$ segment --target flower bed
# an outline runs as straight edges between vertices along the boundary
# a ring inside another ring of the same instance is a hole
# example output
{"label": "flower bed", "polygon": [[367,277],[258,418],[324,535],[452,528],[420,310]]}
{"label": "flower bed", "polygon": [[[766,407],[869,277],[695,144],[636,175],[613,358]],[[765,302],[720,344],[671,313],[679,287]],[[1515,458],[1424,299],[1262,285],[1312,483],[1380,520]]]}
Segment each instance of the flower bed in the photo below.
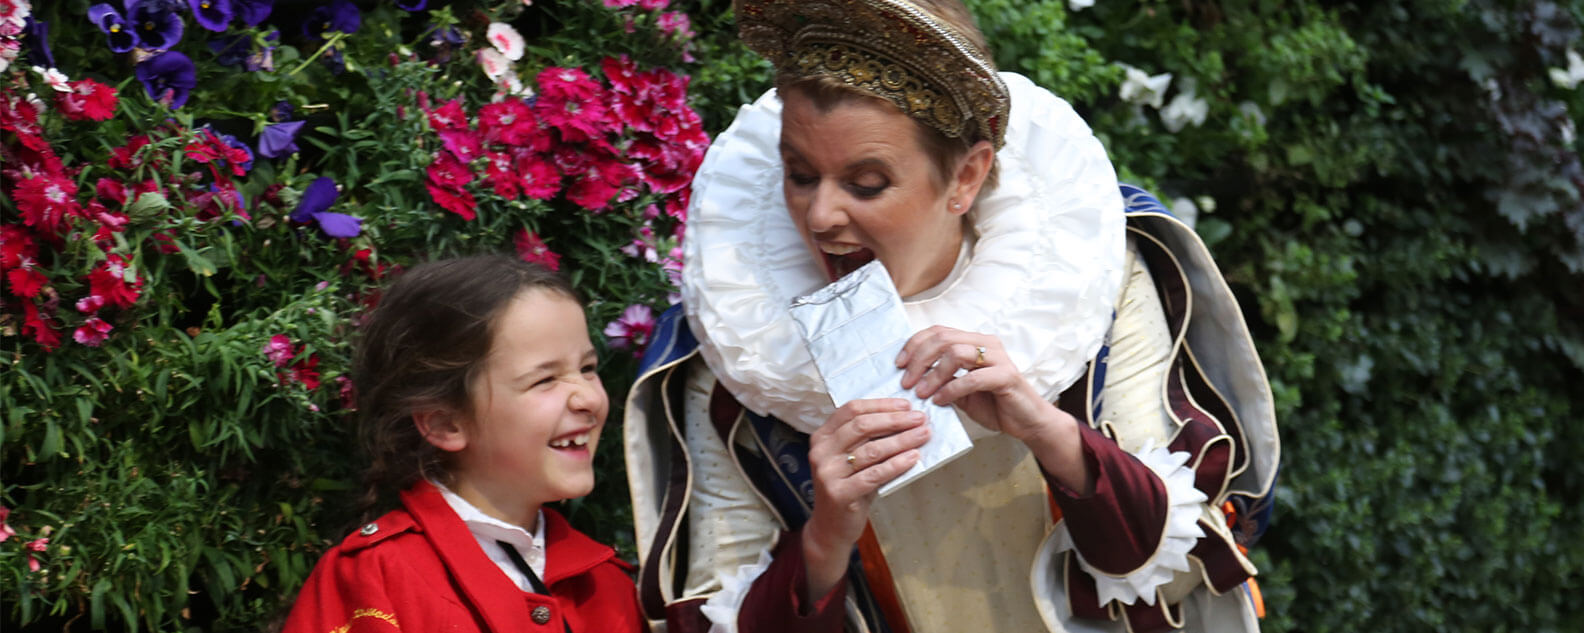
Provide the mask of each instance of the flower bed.
{"label": "flower bed", "polygon": [[[18,623],[67,622],[101,628],[233,628],[274,616],[324,548],[355,518],[344,508],[359,484],[350,446],[356,399],[346,373],[360,313],[377,302],[380,282],[419,260],[473,252],[508,251],[566,273],[589,300],[590,328],[605,335],[607,385],[622,389],[659,310],[674,301],[688,183],[710,140],[688,94],[693,42],[689,16],[661,0],[544,3],[505,0],[468,3],[230,0],[130,0],[91,5],[0,0],[0,321],[6,348],[3,489],[0,493],[0,573],[15,590],[3,606]],[[628,519],[621,479],[606,475],[596,496],[567,506],[572,518],[604,540],[621,542]],[[618,474],[619,451],[605,450],[600,472]]]}

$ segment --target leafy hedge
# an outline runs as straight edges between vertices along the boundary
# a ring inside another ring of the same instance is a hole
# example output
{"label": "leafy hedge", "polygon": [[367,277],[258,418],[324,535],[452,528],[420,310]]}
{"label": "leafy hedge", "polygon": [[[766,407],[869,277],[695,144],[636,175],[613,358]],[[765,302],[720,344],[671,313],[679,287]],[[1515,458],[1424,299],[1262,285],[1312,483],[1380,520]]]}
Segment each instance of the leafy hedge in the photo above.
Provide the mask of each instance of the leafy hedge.
{"label": "leafy hedge", "polygon": [[[712,134],[768,83],[766,65],[736,44],[727,0],[478,1],[412,11],[424,1],[277,2],[272,17],[247,28],[241,0],[224,31],[208,31],[182,2],[183,38],[171,47],[195,62],[195,89],[174,111],[144,92],[139,53],[112,53],[85,0],[34,3],[56,63],[40,64],[39,37],[15,39],[26,52],[0,74],[0,214],[7,259],[0,320],[8,366],[0,383],[0,571],[7,628],[252,630],[276,617],[321,550],[345,534],[358,465],[348,460],[351,395],[340,390],[358,314],[380,280],[406,264],[444,254],[498,249],[558,260],[590,298],[590,327],[604,333],[605,381],[619,400],[643,334],[643,310],[667,305],[683,173],[695,158],[689,130],[654,130],[656,120],[698,121]],[[1124,178],[1150,186],[1196,220],[1244,304],[1277,395],[1285,449],[1276,517],[1256,553],[1272,631],[1571,630],[1584,568],[1584,428],[1569,422],[1584,409],[1584,179],[1577,135],[1584,61],[1576,62],[1584,4],[1541,1],[1223,2],[969,0],[1002,64],[1070,98],[1105,141]],[[668,117],[608,118],[580,136],[580,120],[546,120],[546,141],[487,134],[484,108],[498,92],[502,103],[594,92],[602,103],[666,108]],[[596,494],[567,506],[578,526],[632,551],[617,433],[607,433]],[[553,196],[516,192],[474,152],[536,152],[559,170]],[[96,91],[57,93],[33,64],[118,89],[113,118],[93,122]],[[524,56],[480,70],[490,23],[509,24],[525,41]],[[58,175],[75,204],[52,216],[18,166]],[[262,133],[302,120],[297,152],[261,154]],[[624,54],[649,88],[621,89]],[[39,128],[20,117],[29,93],[38,95]],[[252,164],[239,175],[234,142],[250,146]],[[151,139],[144,150],[115,152],[139,134]],[[61,165],[52,170],[33,137],[44,140]]]}

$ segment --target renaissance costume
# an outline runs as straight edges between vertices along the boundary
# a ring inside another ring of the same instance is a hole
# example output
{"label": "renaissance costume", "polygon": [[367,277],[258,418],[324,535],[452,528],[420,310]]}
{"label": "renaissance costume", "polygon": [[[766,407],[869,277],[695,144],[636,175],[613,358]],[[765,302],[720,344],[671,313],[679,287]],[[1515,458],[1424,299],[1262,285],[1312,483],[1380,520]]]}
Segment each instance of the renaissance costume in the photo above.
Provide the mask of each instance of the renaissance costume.
{"label": "renaissance costume", "polygon": [[[1023,443],[965,421],[976,446],[968,453],[875,502],[844,582],[827,596],[801,596],[803,562],[797,532],[810,515],[813,497],[806,437],[835,409],[788,313],[790,301],[827,283],[785,210],[779,154],[780,103],[773,91],[745,108],[712,146],[694,181],[683,272],[683,305],[664,314],[627,402],[624,438],[640,562],[639,602],[657,631],[830,631],[845,625],[849,631],[1257,631],[1251,564],[1241,550],[1261,532],[1280,457],[1270,390],[1236,302],[1199,238],[1141,189],[1120,185],[1100,143],[1068,104],[1015,73],[966,79],[997,84],[1002,106],[961,84],[894,101],[904,112],[932,126],[940,108],[907,106],[952,101],[954,113],[996,141],[1001,183],[974,203],[969,234],[947,279],[903,303],[915,331],[935,324],[995,335],[1027,382],[1083,423],[1082,448],[1095,489],[1082,496],[1047,476]],[[880,6],[901,31],[928,39],[930,22],[900,0],[819,1],[813,15],[777,16],[793,3],[768,0],[738,11],[749,46],[788,49],[766,57],[809,73],[833,73],[850,84],[903,68],[856,59],[852,34],[883,28],[868,11]],[[861,20],[825,14],[836,26],[804,37],[826,11],[859,11]]]}

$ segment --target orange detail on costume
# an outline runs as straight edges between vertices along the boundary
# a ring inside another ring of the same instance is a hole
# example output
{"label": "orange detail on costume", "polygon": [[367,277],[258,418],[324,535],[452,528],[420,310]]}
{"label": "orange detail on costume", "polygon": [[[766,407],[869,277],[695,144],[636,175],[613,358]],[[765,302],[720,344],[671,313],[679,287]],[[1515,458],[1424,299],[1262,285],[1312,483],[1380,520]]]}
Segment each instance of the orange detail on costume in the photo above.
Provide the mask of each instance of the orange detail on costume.
{"label": "orange detail on costume", "polygon": [[376,609],[370,608],[355,609],[348,623],[331,630],[331,633],[347,633],[351,630],[352,622],[362,618],[373,618],[381,620],[391,625],[394,629],[401,630],[395,615]]}
{"label": "orange detail on costume", "polygon": [[[1255,578],[1251,577],[1244,583],[1247,587],[1257,618],[1263,619],[1267,615],[1261,591]],[[1224,503],[1222,508],[1227,520],[1228,528],[1235,528],[1237,515],[1235,506],[1229,501]],[[1246,546],[1238,543],[1237,547],[1240,553],[1247,556],[1249,551]]]}
{"label": "orange detail on costume", "polygon": [[872,593],[890,628],[895,633],[910,633],[910,627],[896,591],[892,575],[871,524],[866,524],[865,530],[857,545],[862,565]]}

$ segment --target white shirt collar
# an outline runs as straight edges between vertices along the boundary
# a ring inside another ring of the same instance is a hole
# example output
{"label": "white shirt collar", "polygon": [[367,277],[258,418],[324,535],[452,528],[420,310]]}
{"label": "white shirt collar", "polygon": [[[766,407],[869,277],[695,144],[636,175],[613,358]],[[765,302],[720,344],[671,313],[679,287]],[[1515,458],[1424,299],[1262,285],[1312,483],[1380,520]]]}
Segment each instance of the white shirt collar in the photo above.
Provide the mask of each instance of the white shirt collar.
{"label": "white shirt collar", "polygon": [[524,591],[533,591],[533,586],[496,541],[506,542],[515,548],[538,577],[544,579],[546,556],[544,533],[544,512],[540,510],[535,520],[536,530],[531,534],[525,529],[490,516],[439,482],[432,482],[441,493],[446,502],[464,523],[489,558]]}

